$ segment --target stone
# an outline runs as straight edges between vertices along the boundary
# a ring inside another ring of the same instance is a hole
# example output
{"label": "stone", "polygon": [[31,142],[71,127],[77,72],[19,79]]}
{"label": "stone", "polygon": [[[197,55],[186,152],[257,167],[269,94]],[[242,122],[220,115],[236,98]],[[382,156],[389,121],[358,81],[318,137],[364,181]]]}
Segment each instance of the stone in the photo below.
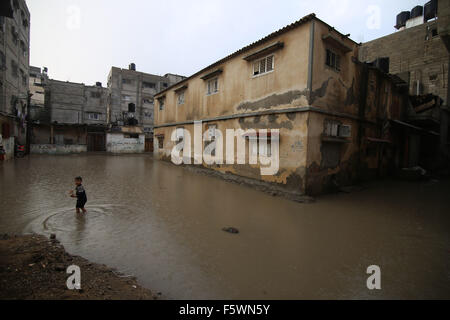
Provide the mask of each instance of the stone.
{"label": "stone", "polygon": [[227,227],[229,228],[223,228],[222,230],[225,232],[233,234],[239,234],[239,230],[235,228],[231,227]]}

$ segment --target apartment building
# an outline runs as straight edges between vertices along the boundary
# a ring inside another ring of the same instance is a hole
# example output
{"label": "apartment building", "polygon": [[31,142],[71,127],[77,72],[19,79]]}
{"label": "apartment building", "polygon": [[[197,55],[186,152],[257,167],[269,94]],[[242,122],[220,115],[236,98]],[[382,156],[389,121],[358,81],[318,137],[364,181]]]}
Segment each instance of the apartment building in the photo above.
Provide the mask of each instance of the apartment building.
{"label": "apartment building", "polygon": [[5,0],[1,7],[0,18],[0,124],[2,140],[2,144],[6,152],[6,159],[13,157],[13,148],[15,142],[25,144],[26,138],[26,124],[28,89],[29,57],[30,21],[30,13],[24,0]]}
{"label": "apartment building", "polygon": [[[208,132],[214,141],[217,128],[225,135],[226,129],[242,130],[238,134],[245,138],[248,149],[246,164],[230,164],[226,161],[207,164],[203,161],[202,166],[215,170],[225,175],[232,175],[265,183],[294,193],[315,195],[352,183],[357,180],[383,175],[409,161],[409,154],[400,147],[409,130],[422,130],[418,127],[395,129],[391,122],[402,120],[408,106],[408,93],[405,89],[406,84],[399,77],[387,74],[372,64],[361,63],[358,59],[359,46],[347,36],[311,14],[233,53],[157,94],[155,109],[155,155],[162,160],[170,160],[175,146],[186,138],[173,133],[181,129],[188,130],[194,138],[194,126],[201,125],[203,134]],[[265,145],[260,142],[261,130],[279,129],[279,170],[274,175],[262,175],[261,170],[266,164],[250,164],[248,157],[262,150]],[[190,158],[194,164],[194,153],[187,154],[183,152],[183,158]],[[252,139],[256,140],[257,148],[250,147]],[[227,151],[225,145],[220,153],[225,155]],[[209,142],[205,141],[201,148],[205,149]],[[251,128],[257,132],[249,134]]]}
{"label": "apartment building", "polygon": [[112,124],[124,124],[131,117],[137,121],[134,123],[142,128],[148,137],[152,137],[154,117],[153,113],[154,107],[154,95],[158,92],[186,78],[182,76],[172,74],[168,74],[161,76],[136,71],[136,66],[133,62],[128,69],[124,69],[112,67],[108,77],[109,102],[108,103],[108,122]]}

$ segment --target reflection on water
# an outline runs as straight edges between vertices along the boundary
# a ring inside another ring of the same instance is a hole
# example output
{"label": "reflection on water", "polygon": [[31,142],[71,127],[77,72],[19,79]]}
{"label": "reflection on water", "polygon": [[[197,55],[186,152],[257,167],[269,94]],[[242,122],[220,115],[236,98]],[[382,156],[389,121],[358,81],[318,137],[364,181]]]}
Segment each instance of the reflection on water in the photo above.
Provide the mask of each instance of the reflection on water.
{"label": "reflection on water", "polygon": [[[418,183],[382,182],[358,193],[324,196],[315,204],[299,204],[206,176],[200,175],[168,163],[154,161],[150,156],[122,156],[87,155],[63,157],[36,156],[0,164],[0,232],[18,233],[31,232],[46,234],[55,233],[69,252],[117,268],[124,273],[136,275],[141,284],[168,298],[277,299],[450,298],[450,236],[449,199],[450,181]],[[88,196],[87,215],[75,214],[75,201],[67,195],[73,184],[73,177],[82,175]],[[366,289],[366,268],[374,263],[382,269],[382,291],[371,292]],[[224,233],[222,227],[238,227],[240,235]]]}

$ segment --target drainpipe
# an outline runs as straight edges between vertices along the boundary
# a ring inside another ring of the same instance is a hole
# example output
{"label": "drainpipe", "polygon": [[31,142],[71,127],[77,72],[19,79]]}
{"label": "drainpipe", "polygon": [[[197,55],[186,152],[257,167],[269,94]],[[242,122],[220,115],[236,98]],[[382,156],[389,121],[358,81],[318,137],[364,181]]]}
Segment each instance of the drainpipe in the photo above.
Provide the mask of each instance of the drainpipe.
{"label": "drainpipe", "polygon": [[307,81],[308,103],[310,106],[312,103],[312,89],[313,73],[314,53],[314,49],[315,29],[315,22],[314,18],[311,22],[310,33],[309,55],[308,66],[308,77]]}
{"label": "drainpipe", "polygon": [[25,152],[27,156],[28,155],[31,153],[31,136],[32,124],[32,120],[30,114],[30,112],[31,96],[34,95],[29,92],[31,91],[28,91],[27,96],[27,119],[26,144],[26,148]]}
{"label": "drainpipe", "polygon": [[359,119],[358,136],[357,135],[358,147],[358,176],[360,176],[361,172],[362,144],[364,132],[363,123],[365,117],[365,113],[367,101],[368,83],[368,68],[367,64],[363,63],[356,63],[359,64],[361,68],[360,85],[360,95],[358,115]]}
{"label": "drainpipe", "polygon": [[51,124],[50,129],[50,144],[52,144],[53,146],[54,142],[54,128],[53,124]]}

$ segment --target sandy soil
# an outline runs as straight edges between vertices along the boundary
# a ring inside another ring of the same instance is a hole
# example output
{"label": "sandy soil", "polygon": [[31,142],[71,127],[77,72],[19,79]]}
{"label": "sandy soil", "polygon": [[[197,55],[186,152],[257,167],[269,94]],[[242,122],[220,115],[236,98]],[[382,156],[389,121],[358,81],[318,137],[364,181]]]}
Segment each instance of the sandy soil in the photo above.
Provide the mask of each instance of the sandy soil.
{"label": "sandy soil", "polygon": [[[126,277],[103,265],[94,264],[83,258],[68,254],[58,240],[50,240],[43,236],[35,235],[17,236],[1,235],[0,240],[0,299],[8,299],[33,300],[37,299],[64,300],[151,300],[158,298],[152,292],[139,286],[134,278]],[[69,290],[66,285],[67,278],[71,276],[65,272],[69,265],[78,265],[81,270],[81,290]]]}

